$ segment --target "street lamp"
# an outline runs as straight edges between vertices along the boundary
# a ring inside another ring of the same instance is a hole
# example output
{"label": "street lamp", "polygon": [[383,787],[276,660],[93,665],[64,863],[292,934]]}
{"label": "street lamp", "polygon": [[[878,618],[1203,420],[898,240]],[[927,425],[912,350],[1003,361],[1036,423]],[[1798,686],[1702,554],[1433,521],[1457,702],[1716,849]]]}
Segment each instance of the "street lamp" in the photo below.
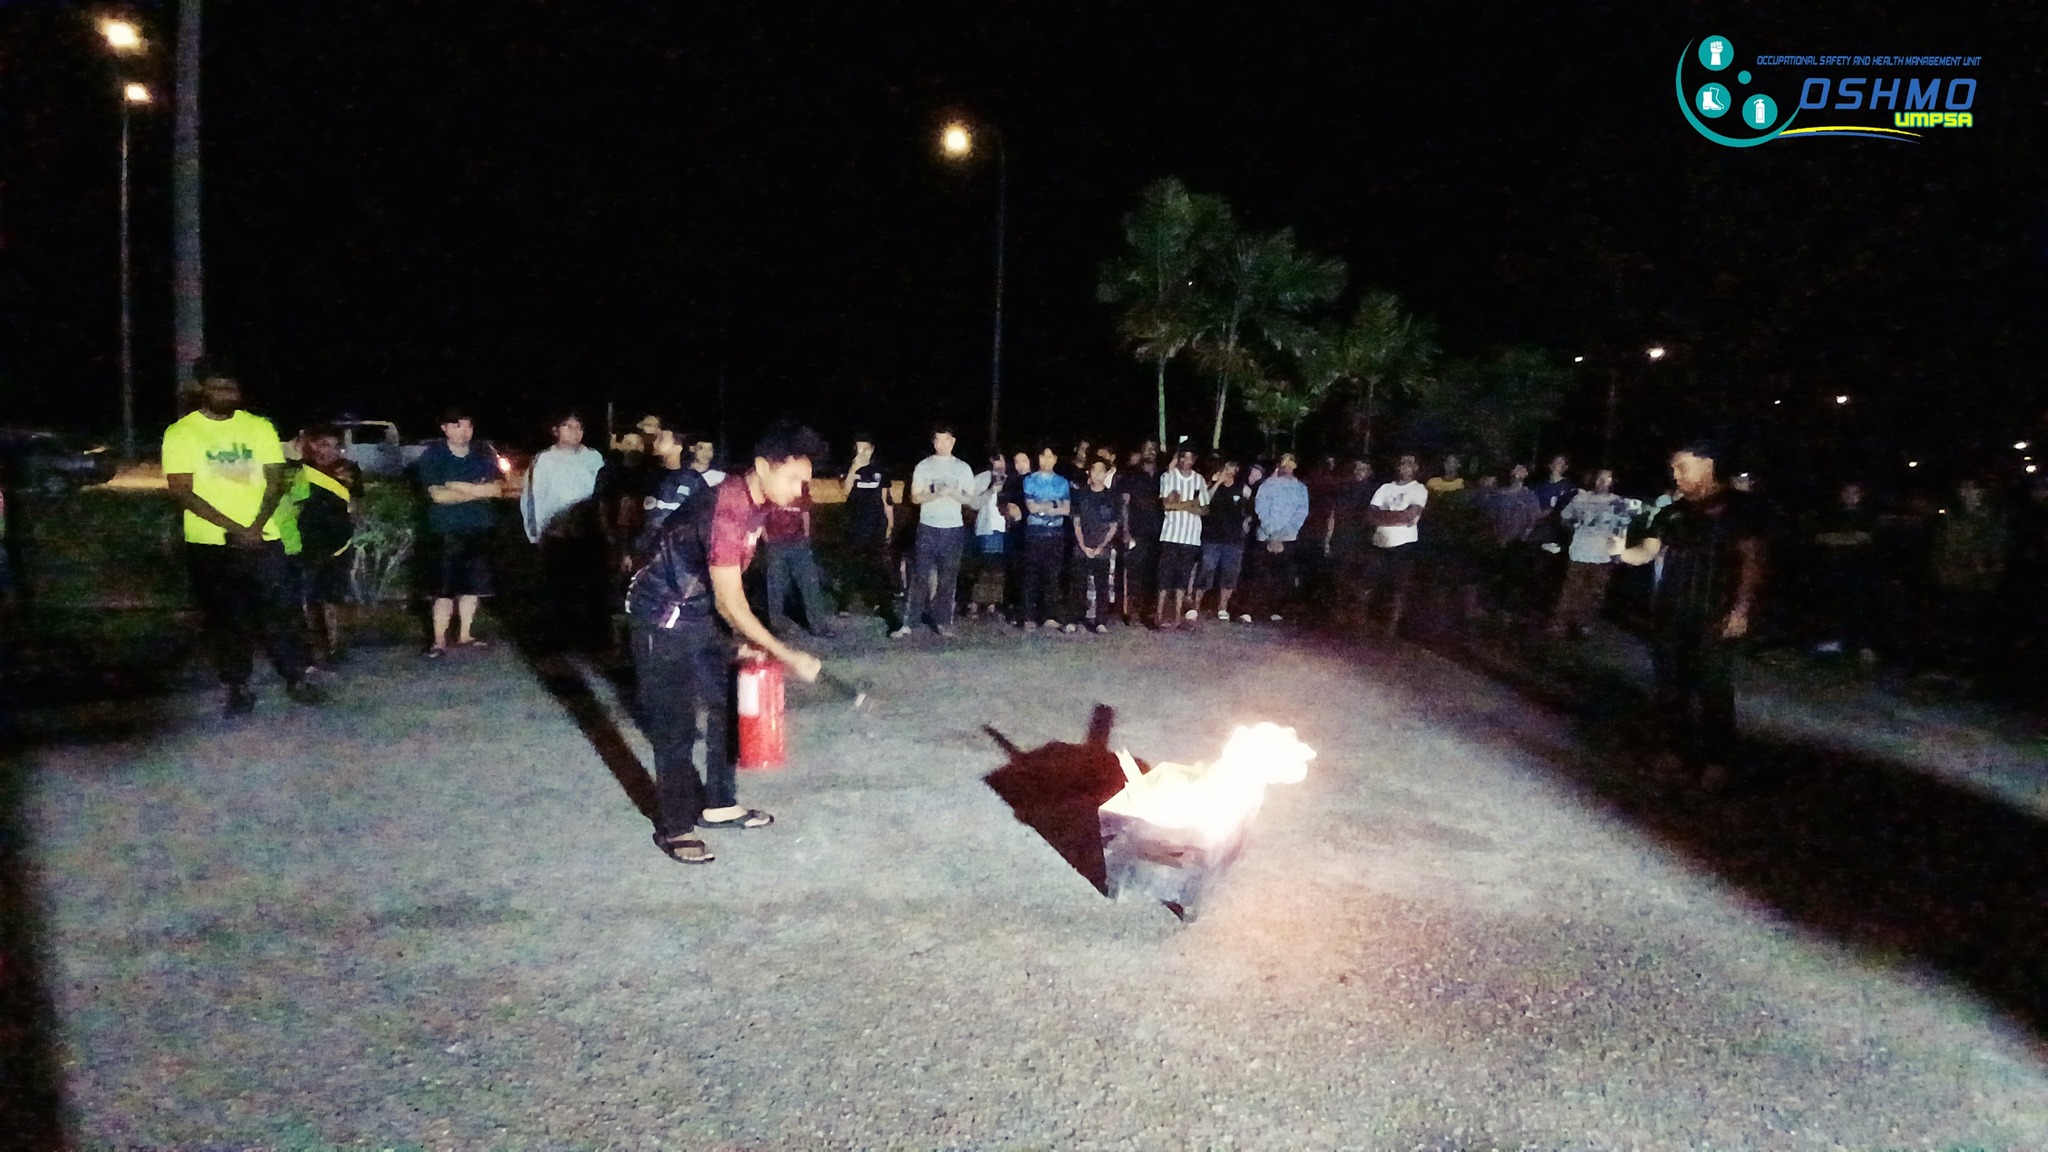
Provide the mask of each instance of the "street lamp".
{"label": "street lamp", "polygon": [[[988,442],[990,450],[994,450],[998,442],[1001,378],[1007,196],[1007,161],[1004,140],[1000,129],[991,125],[988,130],[995,142],[998,172],[993,330]],[[941,152],[951,160],[964,160],[973,154],[975,132],[965,122],[953,121],[945,125],[940,136]]]}
{"label": "street lamp", "polygon": [[[132,463],[136,458],[136,444],[133,395],[132,285],[130,229],[130,159],[131,109],[151,103],[152,93],[142,83],[126,82],[121,87],[121,121],[119,151],[119,360],[124,459]],[[144,46],[139,26],[125,19],[107,18],[99,22],[99,30],[109,49],[118,56],[143,52]]]}
{"label": "street lamp", "polygon": [[141,51],[143,46],[139,27],[131,21],[118,18],[106,18],[99,22],[98,28],[109,48],[117,53],[132,53]]}

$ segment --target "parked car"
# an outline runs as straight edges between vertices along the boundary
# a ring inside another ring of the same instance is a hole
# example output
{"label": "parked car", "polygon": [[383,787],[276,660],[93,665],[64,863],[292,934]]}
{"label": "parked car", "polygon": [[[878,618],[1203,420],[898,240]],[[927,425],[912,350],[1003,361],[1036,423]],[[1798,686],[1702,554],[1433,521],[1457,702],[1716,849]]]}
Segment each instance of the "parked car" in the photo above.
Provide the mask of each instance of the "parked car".
{"label": "parked car", "polygon": [[[345,418],[331,422],[342,435],[343,456],[358,466],[367,477],[390,478],[402,475],[424,450],[427,442],[405,444],[395,423],[388,421]],[[296,438],[286,440],[285,451],[288,458],[297,459],[300,451]]]}
{"label": "parked car", "polygon": [[0,428],[0,484],[19,490],[29,490],[55,495],[90,485],[102,484],[112,479],[118,468],[117,456],[104,444],[81,445],[55,432],[35,429]]}
{"label": "parked car", "polygon": [[[394,478],[404,474],[435,439],[406,443],[394,422],[347,417],[330,422],[342,435],[343,456],[357,465],[368,478]],[[501,471],[514,490],[522,481],[524,469],[521,455],[496,448],[488,441],[476,441],[479,449],[497,457]],[[285,453],[289,459],[299,459],[300,449],[295,438],[286,441]]]}

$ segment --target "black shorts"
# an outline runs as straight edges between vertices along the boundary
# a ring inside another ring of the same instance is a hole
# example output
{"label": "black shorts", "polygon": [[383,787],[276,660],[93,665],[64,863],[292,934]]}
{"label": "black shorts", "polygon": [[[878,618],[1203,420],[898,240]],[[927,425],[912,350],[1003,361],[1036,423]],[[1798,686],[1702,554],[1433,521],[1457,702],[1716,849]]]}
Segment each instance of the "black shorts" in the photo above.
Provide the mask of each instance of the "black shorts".
{"label": "black shorts", "polygon": [[1404,590],[1411,580],[1419,545],[1411,543],[1392,547],[1373,547],[1371,559],[1372,586],[1375,590],[1390,589],[1397,591]]}
{"label": "black shorts", "polygon": [[435,599],[453,599],[465,596],[488,596],[494,593],[489,551],[490,539],[486,532],[438,534],[434,535],[435,557],[433,595]]}
{"label": "black shorts", "polygon": [[1159,548],[1157,588],[1162,592],[1188,591],[1201,561],[1202,551],[1199,545],[1161,541]]}
{"label": "black shorts", "polygon": [[351,545],[345,548],[337,555],[317,555],[310,552],[301,553],[304,566],[304,601],[310,604],[341,604],[352,600],[351,572],[355,553]]}

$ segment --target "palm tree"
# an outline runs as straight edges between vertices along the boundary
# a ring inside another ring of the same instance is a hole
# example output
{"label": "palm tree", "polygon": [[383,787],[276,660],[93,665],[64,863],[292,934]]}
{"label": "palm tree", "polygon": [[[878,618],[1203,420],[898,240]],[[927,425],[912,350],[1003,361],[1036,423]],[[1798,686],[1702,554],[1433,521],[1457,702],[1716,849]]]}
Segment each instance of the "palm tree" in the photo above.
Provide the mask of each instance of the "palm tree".
{"label": "palm tree", "polygon": [[1308,343],[1310,331],[1301,314],[1334,300],[1342,292],[1347,274],[1343,261],[1298,249],[1291,228],[1268,234],[1240,235],[1218,247],[1196,286],[1202,290],[1198,356],[1217,381],[1211,449],[1219,448],[1229,392],[1234,381],[1247,379],[1252,372],[1249,348],[1253,337],[1272,348],[1296,353]]}
{"label": "palm tree", "polygon": [[1286,436],[1290,449],[1300,425],[1324,404],[1331,385],[1329,380],[1268,370],[1254,358],[1243,357],[1232,383],[1238,390],[1247,412],[1251,414],[1264,437],[1269,455],[1275,450],[1279,437]]}
{"label": "palm tree", "polygon": [[1495,462],[1531,459],[1537,435],[1564,397],[1571,377],[1557,358],[1539,349],[1517,346],[1490,361],[1464,361],[1449,366],[1424,401],[1431,419],[1478,449],[1484,458]]}
{"label": "palm tree", "polygon": [[1325,334],[1316,344],[1311,374],[1348,385],[1354,395],[1349,409],[1353,436],[1362,456],[1370,457],[1374,421],[1382,399],[1391,396],[1413,397],[1427,391],[1432,381],[1431,368],[1439,351],[1433,325],[1404,311],[1399,295],[1383,291],[1369,291],[1363,296],[1350,322]]}
{"label": "palm tree", "polygon": [[1168,363],[1187,348],[1199,332],[1195,294],[1197,268],[1207,250],[1234,230],[1230,209],[1220,196],[1190,193],[1178,178],[1169,177],[1153,183],[1144,190],[1138,208],[1124,217],[1125,252],[1101,266],[1097,295],[1100,302],[1124,306],[1117,324],[1119,336],[1136,358],[1155,367],[1159,443],[1166,443],[1166,372]]}

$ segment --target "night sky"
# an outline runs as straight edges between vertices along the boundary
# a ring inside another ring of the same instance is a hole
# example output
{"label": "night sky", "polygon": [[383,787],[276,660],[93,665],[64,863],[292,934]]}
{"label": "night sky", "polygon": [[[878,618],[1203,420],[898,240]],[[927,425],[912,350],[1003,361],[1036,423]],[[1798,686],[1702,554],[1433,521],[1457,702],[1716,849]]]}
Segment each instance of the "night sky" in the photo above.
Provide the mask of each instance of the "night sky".
{"label": "night sky", "polygon": [[[420,435],[444,398],[478,404],[487,434],[534,440],[550,407],[652,406],[741,437],[771,414],[802,415],[836,437],[870,426],[897,443],[934,415],[985,425],[995,197],[993,160],[942,162],[935,134],[955,114],[1001,126],[1011,171],[1005,430],[1135,437],[1149,427],[1150,372],[1118,351],[1094,279],[1142,185],[1167,174],[1228,198],[1251,228],[1294,227],[1304,245],[1345,259],[1353,287],[1390,287],[1439,324],[1451,352],[1483,356],[1515,342],[1624,363],[1624,431],[1645,444],[1708,422],[1794,456],[1820,439],[1868,464],[2006,439],[2030,417],[2042,365],[2048,218],[2041,164],[2048,84],[2037,4],[1794,6],[1773,20],[1758,6],[1463,2],[1201,6],[1155,0],[964,4],[423,3],[217,0],[207,6],[204,99],[208,345],[240,368],[257,407],[288,423],[345,410],[395,418]],[[116,424],[115,73],[82,6],[14,2],[0,5],[0,417],[105,432]],[[1687,128],[1673,100],[1672,68],[1688,42],[1715,32],[1783,52],[1981,54],[1975,127],[1912,144],[1856,139],[1785,140],[1743,151],[1713,146]],[[143,5],[164,102],[138,121],[135,161],[138,381],[149,435],[170,414],[168,74],[175,10]],[[1604,367],[1560,415],[1558,443],[1596,441]],[[1175,377],[1175,430],[1202,432],[1206,385]],[[1653,341],[1676,351],[1652,376],[1637,357]]]}

